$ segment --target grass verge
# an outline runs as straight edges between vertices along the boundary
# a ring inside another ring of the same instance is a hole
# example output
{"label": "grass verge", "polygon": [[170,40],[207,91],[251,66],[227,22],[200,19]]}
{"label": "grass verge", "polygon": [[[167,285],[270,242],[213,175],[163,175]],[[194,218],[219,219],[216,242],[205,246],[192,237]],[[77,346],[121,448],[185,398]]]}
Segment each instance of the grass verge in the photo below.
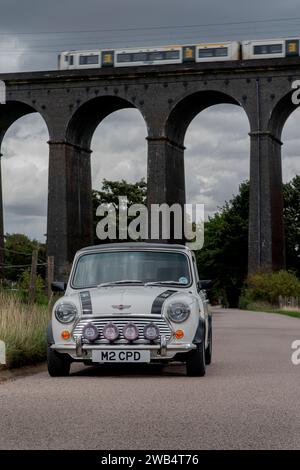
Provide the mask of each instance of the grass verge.
{"label": "grass verge", "polygon": [[279,314],[288,316],[296,318],[300,318],[300,311],[296,311],[277,308],[271,306],[270,304],[266,303],[256,302],[251,303],[247,304],[246,308],[244,307],[246,310],[259,311],[270,313]]}
{"label": "grass verge", "polygon": [[29,364],[35,364],[46,359],[46,330],[49,319],[48,308],[37,304],[29,305],[21,302],[17,297],[6,292],[0,291],[0,340],[4,341],[6,346],[6,367],[0,365],[0,369],[18,367]]}

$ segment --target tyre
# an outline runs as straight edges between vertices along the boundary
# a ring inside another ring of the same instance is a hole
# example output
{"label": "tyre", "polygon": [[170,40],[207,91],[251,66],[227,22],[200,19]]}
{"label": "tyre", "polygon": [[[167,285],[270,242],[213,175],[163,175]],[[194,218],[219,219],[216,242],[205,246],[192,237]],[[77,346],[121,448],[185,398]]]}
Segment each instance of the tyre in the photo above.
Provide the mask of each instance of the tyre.
{"label": "tyre", "polygon": [[206,365],[210,365],[212,360],[212,327],[210,327],[209,332],[208,342],[208,346],[205,350],[205,361]]}
{"label": "tyre", "polygon": [[186,363],[186,367],[187,375],[190,376],[196,376],[201,377],[205,375],[206,371],[205,358],[205,354],[204,341],[202,341],[198,346],[197,344],[197,348],[192,350],[188,353],[188,355]]}
{"label": "tyre", "polygon": [[49,375],[52,377],[59,377],[68,376],[70,371],[71,361],[68,355],[66,354],[61,354],[50,348],[48,344],[47,351],[47,363]]}

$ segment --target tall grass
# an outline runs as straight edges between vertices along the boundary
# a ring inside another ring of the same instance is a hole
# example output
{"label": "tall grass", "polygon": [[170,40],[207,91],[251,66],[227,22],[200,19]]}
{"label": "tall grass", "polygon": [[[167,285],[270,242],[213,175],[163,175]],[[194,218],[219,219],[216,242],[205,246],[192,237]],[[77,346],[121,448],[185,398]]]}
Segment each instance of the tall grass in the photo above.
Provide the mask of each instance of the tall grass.
{"label": "tall grass", "polygon": [[49,313],[47,307],[34,304],[30,305],[24,303],[14,295],[0,290],[0,340],[4,341],[6,345],[6,355],[7,367],[17,367],[27,364],[36,363],[45,359],[46,355],[46,330],[49,319]]}

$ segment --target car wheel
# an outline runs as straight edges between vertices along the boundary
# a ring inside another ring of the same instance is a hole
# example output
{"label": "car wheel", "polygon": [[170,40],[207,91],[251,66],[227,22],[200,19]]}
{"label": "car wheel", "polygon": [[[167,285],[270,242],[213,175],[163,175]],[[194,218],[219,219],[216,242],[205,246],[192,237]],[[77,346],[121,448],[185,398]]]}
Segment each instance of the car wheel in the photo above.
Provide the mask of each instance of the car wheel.
{"label": "car wheel", "polygon": [[204,341],[202,341],[198,346],[197,344],[197,348],[192,350],[188,353],[188,355],[186,363],[186,367],[187,375],[190,376],[196,376],[201,377],[205,375],[206,371],[205,358],[205,354]]}
{"label": "car wheel", "polygon": [[209,333],[208,342],[208,346],[205,350],[205,361],[206,365],[210,365],[212,360],[212,328],[210,328]]}
{"label": "car wheel", "polygon": [[47,363],[49,375],[53,377],[57,377],[68,376],[70,371],[71,361],[68,355],[65,354],[61,354],[50,348],[48,344],[47,351]]}

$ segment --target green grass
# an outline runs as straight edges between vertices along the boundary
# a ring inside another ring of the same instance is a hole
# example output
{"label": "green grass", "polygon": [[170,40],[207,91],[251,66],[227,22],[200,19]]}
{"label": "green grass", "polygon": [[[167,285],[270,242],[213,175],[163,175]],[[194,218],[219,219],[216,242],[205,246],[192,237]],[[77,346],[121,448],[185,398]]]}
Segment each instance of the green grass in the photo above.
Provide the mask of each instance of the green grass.
{"label": "green grass", "polygon": [[293,310],[279,309],[281,308],[272,307],[270,304],[261,302],[254,302],[247,304],[246,310],[259,311],[270,313],[279,314],[289,316],[296,318],[300,318],[300,311]]}
{"label": "green grass", "polygon": [[29,364],[33,364],[45,360],[46,356],[46,330],[49,319],[49,315],[48,308],[37,304],[29,305],[24,303],[16,296],[8,293],[4,291],[0,291],[0,340],[4,341],[6,345],[6,367],[10,368],[14,367],[18,367]]}

